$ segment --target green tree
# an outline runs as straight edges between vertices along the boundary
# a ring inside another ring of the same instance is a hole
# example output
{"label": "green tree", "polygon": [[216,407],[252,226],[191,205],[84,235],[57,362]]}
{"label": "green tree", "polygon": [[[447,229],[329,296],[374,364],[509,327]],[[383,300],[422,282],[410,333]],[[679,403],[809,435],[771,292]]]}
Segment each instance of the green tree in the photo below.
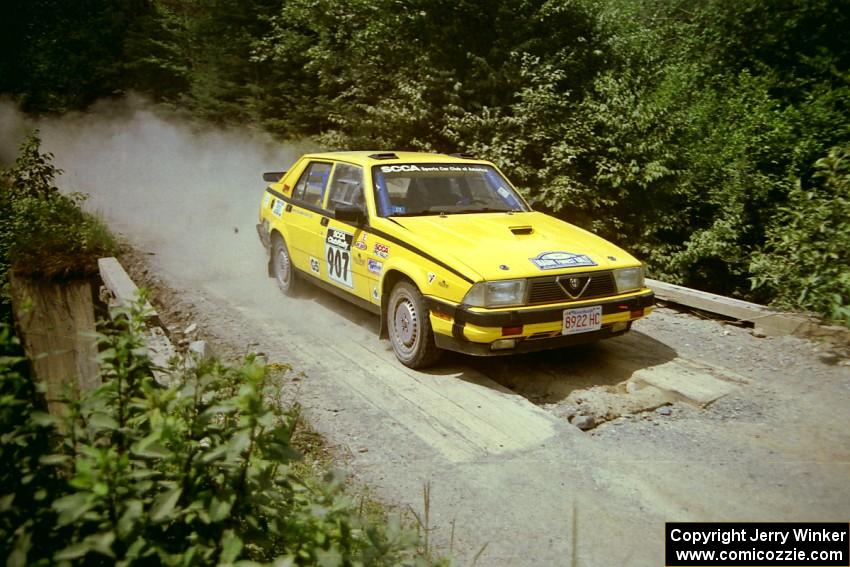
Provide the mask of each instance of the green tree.
{"label": "green tree", "polygon": [[122,94],[125,87],[123,41],[126,31],[147,6],[145,0],[83,0],[72,2],[64,2],[57,0],[12,0],[4,4],[0,41],[0,92],[9,93],[16,97],[24,110],[32,112],[59,112],[84,108],[99,98]]}
{"label": "green tree", "polygon": [[753,283],[755,288],[767,288],[775,304],[782,307],[803,308],[824,314],[833,319],[850,324],[850,147],[835,147],[815,163],[814,183],[805,189],[799,180],[789,194],[788,204],[779,208],[767,231],[767,243],[763,250],[753,257],[751,269],[755,276]]}

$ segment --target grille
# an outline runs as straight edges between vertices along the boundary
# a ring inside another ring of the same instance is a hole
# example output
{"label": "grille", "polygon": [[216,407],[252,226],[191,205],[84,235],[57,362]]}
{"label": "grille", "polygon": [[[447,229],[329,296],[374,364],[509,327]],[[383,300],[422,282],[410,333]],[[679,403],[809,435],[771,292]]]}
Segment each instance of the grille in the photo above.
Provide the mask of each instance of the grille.
{"label": "grille", "polygon": [[[528,304],[553,303],[567,301],[574,301],[565,292],[557,281],[557,276],[534,278],[529,280],[529,293]],[[578,276],[586,276],[591,278],[586,290],[577,300],[582,300],[612,295],[616,295],[616,286],[612,272],[607,271],[576,274],[569,274],[563,277]]]}

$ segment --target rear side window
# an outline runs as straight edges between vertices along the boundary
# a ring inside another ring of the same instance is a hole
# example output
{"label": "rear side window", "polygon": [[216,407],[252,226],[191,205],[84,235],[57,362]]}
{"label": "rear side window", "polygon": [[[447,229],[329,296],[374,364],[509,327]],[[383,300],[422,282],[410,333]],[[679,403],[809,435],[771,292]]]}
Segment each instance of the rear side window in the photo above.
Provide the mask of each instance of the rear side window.
{"label": "rear side window", "polygon": [[363,173],[361,168],[354,165],[342,163],[338,163],[335,168],[329,191],[329,203],[328,208],[333,211],[338,204],[357,206],[365,210],[365,202],[363,188]]}
{"label": "rear side window", "polygon": [[323,162],[311,162],[305,170],[297,183],[293,192],[293,199],[315,207],[321,207],[326,187],[327,187],[331,169],[331,164]]}

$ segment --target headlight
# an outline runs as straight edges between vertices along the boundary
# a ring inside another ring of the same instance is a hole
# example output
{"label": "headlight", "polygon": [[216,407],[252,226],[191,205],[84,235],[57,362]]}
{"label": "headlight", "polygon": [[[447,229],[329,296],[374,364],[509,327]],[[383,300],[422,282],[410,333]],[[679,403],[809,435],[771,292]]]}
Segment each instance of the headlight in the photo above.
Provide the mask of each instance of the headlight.
{"label": "headlight", "polygon": [[643,267],[630,267],[632,268],[615,269],[613,272],[619,294],[640,289],[644,286],[644,271]]}
{"label": "headlight", "polygon": [[465,297],[463,301],[466,305],[478,307],[495,307],[517,305],[524,304],[525,300],[527,282],[523,279],[516,280],[508,280],[481,282],[474,284]]}

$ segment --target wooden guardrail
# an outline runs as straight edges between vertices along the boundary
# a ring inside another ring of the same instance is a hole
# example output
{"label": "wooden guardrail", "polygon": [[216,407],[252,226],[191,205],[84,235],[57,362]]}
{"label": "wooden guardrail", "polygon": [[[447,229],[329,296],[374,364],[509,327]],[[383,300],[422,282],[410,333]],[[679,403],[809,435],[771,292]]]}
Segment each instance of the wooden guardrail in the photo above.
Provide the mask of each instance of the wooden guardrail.
{"label": "wooden guardrail", "polygon": [[[112,257],[106,257],[98,259],[98,265],[101,278],[105,286],[110,293],[116,306],[123,307],[127,307],[137,299],[139,292],[138,288],[116,258]],[[155,325],[163,326],[158,314],[149,301],[145,303],[145,309],[151,314],[150,319]]]}
{"label": "wooden guardrail", "polygon": [[[149,356],[155,367],[154,376],[160,383],[167,384],[169,375],[163,370],[168,368],[172,359],[177,353],[167,333],[159,315],[150,303],[146,302],[145,308],[148,313],[146,339]],[[105,288],[109,293],[111,305],[125,307],[138,299],[139,289],[117,259],[113,257],[107,257],[98,259],[99,270]],[[183,358],[182,363],[188,367],[195,365],[200,360],[212,356],[206,341],[198,340],[190,343],[188,347],[189,355]]]}
{"label": "wooden guardrail", "polygon": [[[109,292],[111,306],[126,307],[138,299],[139,289],[116,258],[112,257],[98,259],[98,265],[102,281]],[[156,368],[167,368],[172,357],[176,354],[176,350],[164,330],[160,318],[151,304],[147,302],[145,307],[149,314],[146,340],[150,358]],[[165,377],[164,373],[156,371],[155,376],[159,382]]]}
{"label": "wooden guardrail", "polygon": [[662,301],[693,308],[753,324],[755,333],[770,336],[792,335],[806,337],[828,335],[840,335],[844,341],[850,342],[850,330],[845,327],[821,325],[818,318],[810,315],[777,311],[762,305],[684,287],[647,278],[646,285],[654,291],[658,299]]}

